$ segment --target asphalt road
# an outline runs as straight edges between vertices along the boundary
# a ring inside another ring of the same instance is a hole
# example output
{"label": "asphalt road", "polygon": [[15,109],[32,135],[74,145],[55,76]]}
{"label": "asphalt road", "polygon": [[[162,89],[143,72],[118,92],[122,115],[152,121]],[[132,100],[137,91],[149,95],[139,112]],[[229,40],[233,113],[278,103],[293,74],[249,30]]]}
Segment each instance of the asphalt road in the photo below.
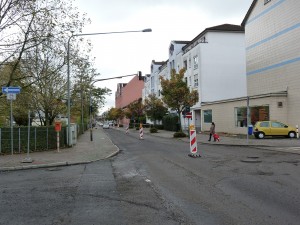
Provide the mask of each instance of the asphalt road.
{"label": "asphalt road", "polygon": [[174,214],[176,221],[192,224],[203,224],[207,225],[214,224],[279,224],[299,224],[300,218],[300,186],[299,169],[300,157],[297,155],[251,148],[205,145],[198,145],[198,149],[203,157],[199,158],[188,157],[189,149],[189,144],[171,139],[164,139],[146,135],[145,140],[138,140],[134,133],[126,136],[122,133],[111,129],[108,133],[120,149],[124,152],[113,160],[113,166],[120,172],[119,176],[124,180],[128,181],[139,178],[147,181],[157,193],[166,205],[177,210]]}
{"label": "asphalt road", "polygon": [[106,132],[121,151],[116,157],[85,165],[9,172],[0,173],[0,225],[28,224],[32,225],[79,224],[103,224],[107,225],[114,224],[165,224],[203,224],[207,225],[262,224],[266,225],[299,224],[300,218],[300,200],[299,155],[255,149],[236,147],[205,145],[198,145],[202,158],[188,158],[189,144],[178,140],[147,136],[141,141],[136,133],[127,134],[110,128]]}

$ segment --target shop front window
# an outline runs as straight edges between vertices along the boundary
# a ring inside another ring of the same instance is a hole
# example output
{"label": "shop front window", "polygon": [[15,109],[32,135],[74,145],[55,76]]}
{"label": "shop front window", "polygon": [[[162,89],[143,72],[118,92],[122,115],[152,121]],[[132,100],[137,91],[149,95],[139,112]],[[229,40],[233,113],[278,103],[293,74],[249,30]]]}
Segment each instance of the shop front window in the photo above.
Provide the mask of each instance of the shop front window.
{"label": "shop front window", "polygon": [[[262,121],[269,120],[269,106],[252,106],[254,107],[250,107],[250,114],[251,124],[253,125],[258,121]],[[247,127],[247,107],[236,107],[235,110],[235,122],[236,127]]]}

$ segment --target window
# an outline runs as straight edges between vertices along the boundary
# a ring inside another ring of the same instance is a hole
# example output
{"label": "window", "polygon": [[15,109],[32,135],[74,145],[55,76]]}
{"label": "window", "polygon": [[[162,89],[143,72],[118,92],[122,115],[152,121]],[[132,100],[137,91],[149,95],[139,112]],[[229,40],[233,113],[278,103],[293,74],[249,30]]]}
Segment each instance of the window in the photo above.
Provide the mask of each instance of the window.
{"label": "window", "polygon": [[265,128],[269,127],[269,122],[262,122],[261,124],[260,122],[260,127],[265,127]]}
{"label": "window", "polygon": [[150,86],[151,84],[151,89],[154,89],[155,84],[154,86],[155,82],[154,84],[154,77],[152,75],[151,79],[150,83],[151,82]]}
{"label": "window", "polygon": [[194,69],[197,69],[198,67],[198,56],[197,55],[193,57],[194,61]]}
{"label": "window", "polygon": [[284,128],[285,126],[286,125],[279,122],[271,122],[271,127],[278,128]]}
{"label": "window", "polygon": [[175,70],[175,63],[173,59],[169,64],[170,66],[170,74],[174,68]]}
{"label": "window", "polygon": [[212,121],[212,110],[205,110],[203,111],[204,119],[204,123],[211,123]]}
{"label": "window", "polygon": [[187,60],[184,60],[184,68],[187,69]]}
{"label": "window", "polygon": [[200,38],[200,43],[206,43],[206,39],[204,35],[203,37]]}
{"label": "window", "polygon": [[191,76],[189,78],[189,86],[191,86],[192,85]]}
{"label": "window", "polygon": [[272,0],[264,0],[264,5],[265,5],[271,1]]}
{"label": "window", "polygon": [[198,74],[195,74],[194,77],[194,87],[198,87]]}
{"label": "window", "polygon": [[191,68],[191,58],[189,58],[189,68]]}
{"label": "window", "polygon": [[[252,106],[254,107],[250,107],[250,112],[251,124],[253,125],[258,121],[264,121],[269,120],[269,106]],[[235,108],[235,118],[236,127],[247,127],[247,107],[239,107]]]}

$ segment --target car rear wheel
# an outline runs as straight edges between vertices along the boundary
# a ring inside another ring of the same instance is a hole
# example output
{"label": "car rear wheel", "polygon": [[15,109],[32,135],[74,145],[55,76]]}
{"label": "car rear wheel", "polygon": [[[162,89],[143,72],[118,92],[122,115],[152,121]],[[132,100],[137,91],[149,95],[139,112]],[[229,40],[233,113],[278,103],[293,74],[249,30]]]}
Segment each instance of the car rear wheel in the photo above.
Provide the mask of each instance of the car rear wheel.
{"label": "car rear wheel", "polygon": [[259,132],[258,134],[258,138],[261,139],[262,139],[266,136],[265,135],[263,132]]}
{"label": "car rear wheel", "polygon": [[289,132],[288,137],[291,138],[295,138],[296,135],[295,132]]}

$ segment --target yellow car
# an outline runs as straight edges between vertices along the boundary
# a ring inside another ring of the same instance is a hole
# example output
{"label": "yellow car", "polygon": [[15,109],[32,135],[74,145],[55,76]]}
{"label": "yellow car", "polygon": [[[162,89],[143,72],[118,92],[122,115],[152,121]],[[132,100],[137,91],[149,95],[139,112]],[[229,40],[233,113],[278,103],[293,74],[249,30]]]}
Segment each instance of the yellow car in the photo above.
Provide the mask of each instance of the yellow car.
{"label": "yellow car", "polygon": [[285,136],[291,138],[295,138],[296,136],[296,128],[277,121],[258,121],[254,126],[253,133],[255,137],[261,139],[265,137],[266,136]]}

